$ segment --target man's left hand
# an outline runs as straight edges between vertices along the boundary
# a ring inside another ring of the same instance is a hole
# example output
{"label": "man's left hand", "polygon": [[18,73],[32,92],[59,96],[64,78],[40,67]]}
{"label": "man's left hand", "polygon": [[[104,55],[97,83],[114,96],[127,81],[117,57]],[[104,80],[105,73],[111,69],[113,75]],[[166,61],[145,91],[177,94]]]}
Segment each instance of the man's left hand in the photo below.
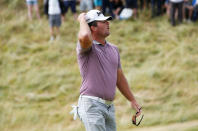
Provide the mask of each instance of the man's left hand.
{"label": "man's left hand", "polygon": [[134,100],[135,101],[131,101],[131,105],[136,111],[137,112],[136,117],[138,117],[141,113],[141,108],[138,103]]}

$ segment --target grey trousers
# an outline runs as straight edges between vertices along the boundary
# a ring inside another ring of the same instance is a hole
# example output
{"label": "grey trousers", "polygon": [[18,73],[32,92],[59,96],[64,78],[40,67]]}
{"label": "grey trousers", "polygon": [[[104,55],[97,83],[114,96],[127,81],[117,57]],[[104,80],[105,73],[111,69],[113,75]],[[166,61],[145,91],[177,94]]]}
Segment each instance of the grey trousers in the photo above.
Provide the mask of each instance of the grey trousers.
{"label": "grey trousers", "polygon": [[113,104],[109,105],[104,104],[97,101],[89,98],[85,98],[80,96],[79,98],[78,105],[78,113],[79,117],[83,123],[86,129],[86,131],[116,131],[115,114],[115,109]]}

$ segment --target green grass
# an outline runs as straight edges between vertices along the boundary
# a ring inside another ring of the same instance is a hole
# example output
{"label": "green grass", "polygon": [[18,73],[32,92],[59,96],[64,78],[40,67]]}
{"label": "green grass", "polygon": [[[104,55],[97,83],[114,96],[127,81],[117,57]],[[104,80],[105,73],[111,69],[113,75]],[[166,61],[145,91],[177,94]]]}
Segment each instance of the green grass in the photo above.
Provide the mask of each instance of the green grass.
{"label": "green grass", "polygon": [[[49,28],[47,19],[43,16],[40,21],[36,20],[29,22],[26,15],[26,10],[17,11],[8,8],[2,7],[3,9],[0,13],[0,111],[0,131],[43,131],[84,131],[84,128],[80,120],[74,121],[69,113],[71,109],[71,104],[76,104],[78,99],[81,80],[76,57],[76,52],[77,32],[80,25],[72,18],[70,12],[61,28],[61,37],[53,43],[49,43]],[[198,122],[198,61],[198,45],[198,23],[184,24],[173,28],[168,22],[166,16],[151,20],[148,15],[141,15],[139,20],[115,21],[111,22],[111,35],[106,39],[110,42],[118,46],[121,56],[122,68],[135,95],[138,101],[143,107],[144,119],[140,127],[134,127],[131,123],[131,117],[134,112],[130,107],[129,102],[117,91],[115,102],[117,123],[117,127],[119,131],[136,130],[160,130],[169,131],[167,130],[180,131],[182,130],[191,131],[197,130]]]}

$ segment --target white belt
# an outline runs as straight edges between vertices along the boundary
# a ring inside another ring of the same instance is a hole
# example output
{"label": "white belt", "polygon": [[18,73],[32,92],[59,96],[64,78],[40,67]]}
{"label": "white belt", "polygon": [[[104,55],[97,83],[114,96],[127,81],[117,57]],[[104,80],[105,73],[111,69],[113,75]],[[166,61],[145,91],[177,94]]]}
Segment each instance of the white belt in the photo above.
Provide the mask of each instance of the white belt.
{"label": "white belt", "polygon": [[93,96],[83,95],[79,96],[85,98],[89,98],[97,101],[104,104],[109,105],[113,104],[113,101],[105,100],[101,98]]}

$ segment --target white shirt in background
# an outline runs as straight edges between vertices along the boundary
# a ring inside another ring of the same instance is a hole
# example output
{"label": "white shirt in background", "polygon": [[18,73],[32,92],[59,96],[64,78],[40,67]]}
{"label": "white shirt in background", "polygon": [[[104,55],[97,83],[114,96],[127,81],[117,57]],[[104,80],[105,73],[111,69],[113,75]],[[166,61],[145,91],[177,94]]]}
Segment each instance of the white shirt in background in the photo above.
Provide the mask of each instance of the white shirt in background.
{"label": "white shirt in background", "polygon": [[37,2],[37,0],[25,0],[28,2]]}
{"label": "white shirt in background", "polygon": [[185,0],[170,0],[171,2],[178,3],[183,1]]}
{"label": "white shirt in background", "polygon": [[61,14],[61,11],[58,0],[49,0],[49,5],[48,14],[50,15],[54,15]]}

